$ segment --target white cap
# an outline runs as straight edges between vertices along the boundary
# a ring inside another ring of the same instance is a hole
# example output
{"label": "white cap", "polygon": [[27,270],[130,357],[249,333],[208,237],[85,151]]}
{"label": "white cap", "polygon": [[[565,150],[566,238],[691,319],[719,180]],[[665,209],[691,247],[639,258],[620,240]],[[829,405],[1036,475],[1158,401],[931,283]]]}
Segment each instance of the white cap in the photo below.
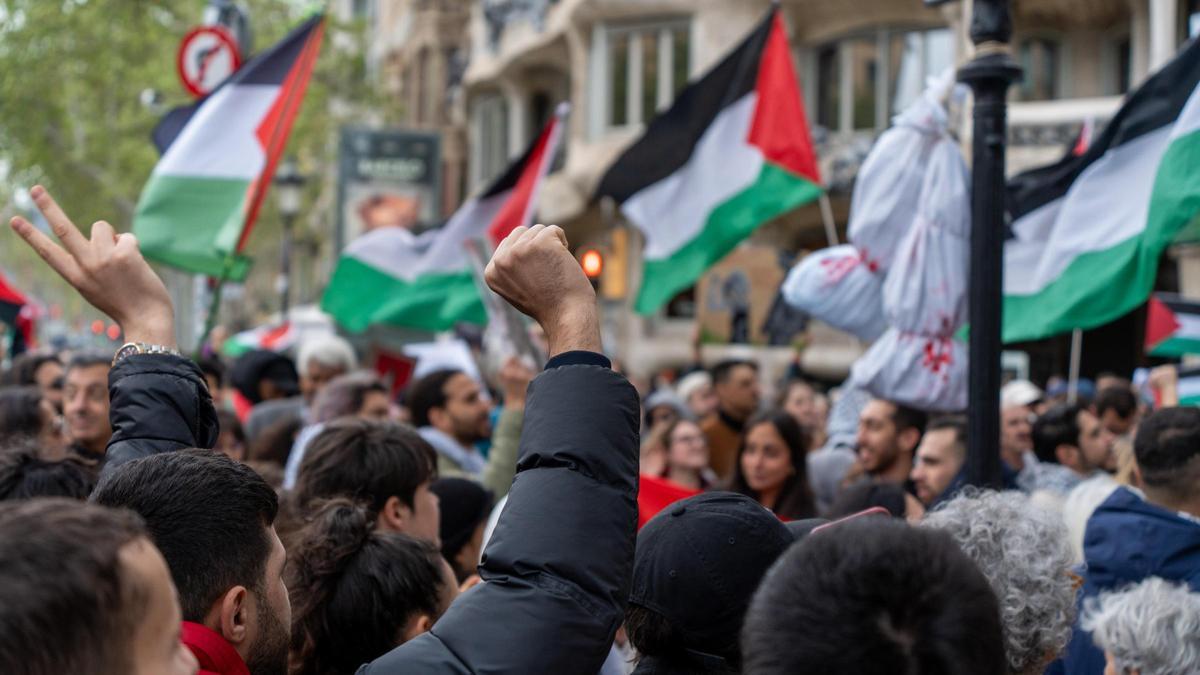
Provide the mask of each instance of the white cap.
{"label": "white cap", "polygon": [[1028,380],[1014,380],[1003,386],[1000,393],[1001,405],[1002,409],[1020,406],[1028,406],[1042,399],[1044,395],[1042,390]]}
{"label": "white cap", "polygon": [[676,386],[675,390],[677,395],[686,402],[690,398],[693,393],[706,386],[711,386],[712,382],[711,375],[706,371],[701,370],[692,373],[680,379]]}

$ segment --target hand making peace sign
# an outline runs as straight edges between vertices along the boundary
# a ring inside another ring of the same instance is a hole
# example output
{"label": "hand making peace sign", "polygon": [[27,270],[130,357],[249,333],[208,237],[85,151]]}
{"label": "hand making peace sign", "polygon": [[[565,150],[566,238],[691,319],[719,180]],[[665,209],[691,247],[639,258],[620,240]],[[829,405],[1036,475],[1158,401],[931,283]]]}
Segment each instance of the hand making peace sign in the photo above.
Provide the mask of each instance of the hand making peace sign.
{"label": "hand making peace sign", "polygon": [[175,347],[173,307],[165,286],[141,254],[135,237],[128,233],[117,234],[109,223],[100,220],[93,224],[90,241],[84,236],[42,186],[36,186],[29,192],[61,244],[61,247],[23,218],[17,216],[11,220],[12,229],[92,305],[109,316],[120,325],[127,341]]}

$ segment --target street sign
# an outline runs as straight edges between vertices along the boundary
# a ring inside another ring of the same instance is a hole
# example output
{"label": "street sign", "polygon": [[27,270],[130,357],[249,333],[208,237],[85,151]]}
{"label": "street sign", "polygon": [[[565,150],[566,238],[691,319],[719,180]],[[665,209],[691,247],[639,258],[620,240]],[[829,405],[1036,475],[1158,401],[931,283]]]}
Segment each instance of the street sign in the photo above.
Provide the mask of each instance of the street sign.
{"label": "street sign", "polygon": [[241,66],[241,60],[236,42],[224,28],[219,26],[201,26],[191,30],[184,38],[177,54],[177,70],[184,87],[197,98],[205,97]]}

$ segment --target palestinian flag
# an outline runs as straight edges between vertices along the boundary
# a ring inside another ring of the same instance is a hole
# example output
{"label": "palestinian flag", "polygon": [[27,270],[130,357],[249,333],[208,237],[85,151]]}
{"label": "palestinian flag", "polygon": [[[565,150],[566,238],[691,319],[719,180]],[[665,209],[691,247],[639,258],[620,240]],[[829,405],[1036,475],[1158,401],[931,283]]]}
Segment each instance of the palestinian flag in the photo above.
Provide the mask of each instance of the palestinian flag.
{"label": "palestinian flag", "polygon": [[298,334],[291,323],[286,321],[281,324],[273,326],[262,326],[238,333],[227,339],[222,346],[221,352],[227,357],[235,358],[249,351],[262,349],[279,352],[283,352],[297,344]]}
{"label": "palestinian flag", "polygon": [[682,90],[672,107],[650,123],[643,136],[615,162],[600,182],[596,197],[609,196],[619,203],[625,216],[641,231],[645,238],[643,279],[635,307],[641,313],[653,312],[687,287],[761,225],[821,196],[820,176],[782,19],[774,7],[750,36],[705,75]]}
{"label": "palestinian flag", "polygon": [[[1200,367],[1178,367],[1177,392],[1180,406],[1200,406]],[[1156,395],[1155,400],[1156,407],[1161,406],[1160,401]]]}
{"label": "palestinian flag", "polygon": [[460,322],[483,324],[488,320],[486,310],[474,277],[467,242],[485,239],[493,248],[518,226],[530,224],[540,185],[558,149],[567,108],[563,105],[527,151],[481,194],[466,201],[443,227],[415,236],[405,228],[387,227],[368,232],[349,244],[343,252],[322,299],[321,308],[347,330],[358,333],[377,323],[435,331],[447,330]]}
{"label": "palestinian flag", "polygon": [[11,336],[10,353],[13,357],[23,352],[33,344],[33,337],[32,306],[24,295],[9,283],[4,275],[0,272],[0,323],[7,325],[7,330]]}
{"label": "palestinian flag", "polygon": [[1200,302],[1185,300],[1175,294],[1157,293],[1152,296],[1147,305],[1147,323],[1145,335],[1145,348],[1147,355],[1158,357],[1181,357],[1187,355],[1200,354]]}
{"label": "palestinian flag", "polygon": [[240,255],[253,226],[299,108],[317,56],[323,33],[323,17],[317,14],[278,43],[248,62],[202,101],[170,112],[155,129],[154,140],[162,155],[143,190],[132,226],[145,257],[182,270],[233,280],[243,280],[249,268],[249,259]]}
{"label": "palestinian flag", "polygon": [[1163,251],[1200,212],[1200,184],[1195,173],[1200,164],[1200,42],[1195,41],[1131,95],[1102,133],[1081,155],[1070,154],[1058,163],[1014,177],[1008,185],[1012,235],[1005,245],[1003,341],[1007,342],[1034,340],[1073,330],[1095,328],[1128,313],[1148,300]]}

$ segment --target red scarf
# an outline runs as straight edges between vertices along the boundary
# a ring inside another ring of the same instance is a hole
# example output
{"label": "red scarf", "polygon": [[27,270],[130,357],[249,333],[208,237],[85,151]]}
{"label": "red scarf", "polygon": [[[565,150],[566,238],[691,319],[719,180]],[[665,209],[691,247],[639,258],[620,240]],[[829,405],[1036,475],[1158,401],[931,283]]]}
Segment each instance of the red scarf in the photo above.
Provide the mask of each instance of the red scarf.
{"label": "red scarf", "polygon": [[200,624],[183,621],[181,637],[182,641],[192,652],[200,663],[200,675],[250,675],[248,668],[236,650],[219,634]]}

